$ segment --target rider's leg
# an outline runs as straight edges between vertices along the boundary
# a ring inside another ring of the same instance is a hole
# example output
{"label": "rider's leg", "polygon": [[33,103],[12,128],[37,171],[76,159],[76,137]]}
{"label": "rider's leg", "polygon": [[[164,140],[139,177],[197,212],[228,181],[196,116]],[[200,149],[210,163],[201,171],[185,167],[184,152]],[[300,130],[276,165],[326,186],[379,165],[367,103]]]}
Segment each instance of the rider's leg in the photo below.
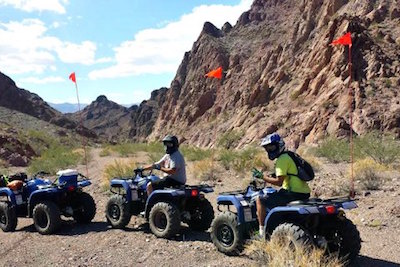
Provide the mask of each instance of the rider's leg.
{"label": "rider's leg", "polygon": [[259,233],[262,237],[264,234],[264,222],[266,214],[266,208],[261,199],[259,198],[256,199],[256,200],[257,218],[258,216],[259,226]]}
{"label": "rider's leg", "polygon": [[147,194],[147,196],[151,196],[150,195],[153,191],[153,187],[151,182],[149,183],[148,183],[146,188]]}

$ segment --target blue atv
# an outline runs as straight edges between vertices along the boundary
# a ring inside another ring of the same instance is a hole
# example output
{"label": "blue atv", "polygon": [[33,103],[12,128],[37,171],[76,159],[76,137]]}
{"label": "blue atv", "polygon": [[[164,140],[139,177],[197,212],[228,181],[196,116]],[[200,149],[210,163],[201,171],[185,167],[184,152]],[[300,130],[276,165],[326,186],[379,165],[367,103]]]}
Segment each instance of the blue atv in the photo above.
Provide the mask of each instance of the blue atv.
{"label": "blue atv", "polygon": [[[266,237],[285,238],[289,237],[289,241],[295,245],[314,245],[325,250],[329,253],[337,253],[342,257],[346,257],[351,261],[358,255],[361,247],[361,241],[359,232],[354,224],[345,217],[344,209],[353,209],[357,207],[356,203],[351,199],[346,197],[344,198],[335,198],[323,200],[318,198],[311,198],[305,201],[294,201],[285,206],[277,207],[267,211],[265,222],[265,229]],[[219,251],[228,255],[238,255],[243,248],[245,240],[251,237],[251,233],[257,231],[259,225],[256,215],[256,198],[260,195],[264,194],[269,195],[277,191],[271,187],[263,188],[256,187],[258,183],[257,178],[253,177],[253,179],[245,190],[222,193],[217,197],[218,210],[221,211],[215,218],[212,223],[211,230],[211,237],[212,241]],[[221,207],[225,207],[223,212]]]}
{"label": "blue atv", "polygon": [[170,238],[176,235],[180,231],[181,222],[187,223],[190,228],[197,231],[204,231],[209,228],[214,217],[214,213],[212,205],[205,197],[203,193],[209,193],[214,191],[209,185],[185,185],[153,191],[148,197],[146,189],[148,183],[161,179],[151,172],[146,176],[141,168],[134,170],[134,177],[125,179],[111,179],[110,190],[114,194],[109,200],[106,207],[106,217],[109,224],[114,228],[124,228],[129,222],[132,215],[137,216],[143,216],[148,220],[150,228],[154,235],[161,238]]}
{"label": "blue atv", "polygon": [[76,222],[81,223],[89,223],[94,218],[96,211],[96,206],[94,200],[89,194],[81,190],[92,183],[84,176],[73,170],[65,170],[57,173],[58,178],[54,181],[42,178],[50,174],[44,172],[40,172],[36,174],[29,180],[25,174],[18,175],[12,179],[4,186],[0,188],[0,228],[5,232],[10,232],[15,231],[18,217],[26,217],[33,218],[34,226],[39,233],[45,235],[54,233],[61,227],[61,215],[68,217],[73,217]]}

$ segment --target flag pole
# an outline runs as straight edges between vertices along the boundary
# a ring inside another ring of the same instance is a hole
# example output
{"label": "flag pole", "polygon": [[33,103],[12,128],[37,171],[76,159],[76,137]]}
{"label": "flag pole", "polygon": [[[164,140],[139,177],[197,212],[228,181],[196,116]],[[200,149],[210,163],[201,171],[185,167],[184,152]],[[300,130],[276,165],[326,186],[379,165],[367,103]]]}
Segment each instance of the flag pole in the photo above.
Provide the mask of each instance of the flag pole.
{"label": "flag pole", "polygon": [[[78,110],[80,117],[80,124],[82,131],[83,129],[83,121],[81,112],[79,96],[77,83],[75,79],[75,86],[77,98],[78,104]],[[84,137],[81,133],[82,141],[82,143],[84,151],[85,162],[86,170],[86,176],[89,177],[88,168],[87,152],[86,147],[86,143],[84,139]]]}
{"label": "flag pole", "polygon": [[349,82],[348,86],[350,97],[349,104],[349,108],[350,134],[350,154],[351,174],[351,184],[350,197],[353,198],[355,197],[354,184],[354,166],[353,168],[354,162],[354,152],[353,131],[353,99],[354,101],[353,91],[351,86],[352,78],[352,66],[351,53],[351,49],[352,45],[350,43],[349,48],[349,77]]}

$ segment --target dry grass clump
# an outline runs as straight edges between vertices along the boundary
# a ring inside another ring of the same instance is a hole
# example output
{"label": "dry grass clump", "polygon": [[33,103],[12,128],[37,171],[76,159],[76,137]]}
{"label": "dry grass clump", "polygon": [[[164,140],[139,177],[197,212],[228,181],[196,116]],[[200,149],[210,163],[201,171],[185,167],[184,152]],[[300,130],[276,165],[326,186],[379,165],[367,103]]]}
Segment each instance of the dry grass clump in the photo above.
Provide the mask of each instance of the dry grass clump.
{"label": "dry grass clump", "polygon": [[194,175],[194,176],[203,181],[216,181],[218,177],[220,172],[218,167],[218,163],[211,159],[207,158],[202,160],[196,161],[193,164],[192,171]]}
{"label": "dry grass clump", "polygon": [[304,267],[340,267],[344,266],[344,262],[335,255],[326,256],[323,250],[307,246],[292,246],[288,239],[283,239],[273,238],[268,241],[257,239],[251,240],[249,244],[246,245],[245,254],[257,261],[264,266],[275,267],[289,266]]}
{"label": "dry grass clump", "polygon": [[115,160],[114,162],[106,166],[103,173],[102,186],[104,190],[108,190],[109,188],[110,180],[114,178],[125,178],[132,177],[133,175],[133,170],[138,167],[137,166],[137,162],[130,160]]}
{"label": "dry grass clump", "polygon": [[370,158],[359,160],[354,163],[354,175],[355,179],[360,183],[361,189],[368,190],[378,190],[385,181],[381,175],[387,168],[383,165]]}

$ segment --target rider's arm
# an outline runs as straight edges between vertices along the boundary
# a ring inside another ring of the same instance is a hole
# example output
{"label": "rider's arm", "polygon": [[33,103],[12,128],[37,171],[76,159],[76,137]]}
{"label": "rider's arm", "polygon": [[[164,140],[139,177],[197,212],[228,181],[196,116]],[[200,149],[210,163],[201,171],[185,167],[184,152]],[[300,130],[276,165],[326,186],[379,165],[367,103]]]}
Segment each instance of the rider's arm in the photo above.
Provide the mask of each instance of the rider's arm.
{"label": "rider's arm", "polygon": [[283,182],[286,177],[286,175],[282,175],[284,176],[277,176],[276,178],[268,176],[267,176],[262,179],[268,183],[278,186],[282,186]]}
{"label": "rider's arm", "polygon": [[169,168],[161,167],[161,168],[160,170],[170,175],[172,175],[176,173],[177,169],[175,168]]}

